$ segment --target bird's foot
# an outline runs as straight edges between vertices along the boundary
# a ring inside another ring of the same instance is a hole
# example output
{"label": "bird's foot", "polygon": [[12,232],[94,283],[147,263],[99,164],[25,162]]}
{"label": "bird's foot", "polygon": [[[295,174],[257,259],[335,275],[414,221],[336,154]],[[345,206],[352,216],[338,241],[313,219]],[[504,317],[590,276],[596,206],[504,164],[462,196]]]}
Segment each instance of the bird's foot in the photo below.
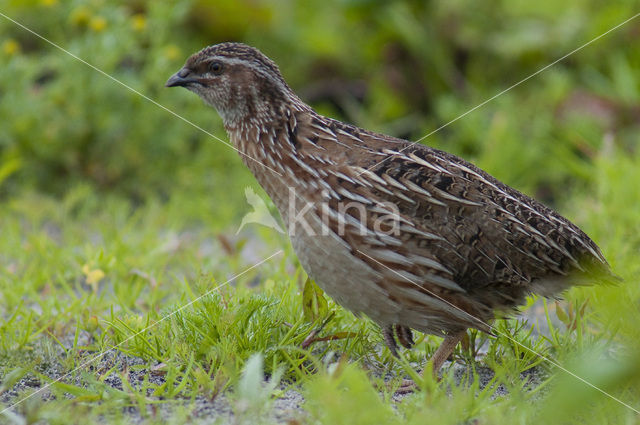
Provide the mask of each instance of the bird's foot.
{"label": "bird's foot", "polygon": [[416,392],[419,388],[417,384],[412,380],[408,379],[403,379],[403,380],[400,386],[396,389],[395,394],[398,395],[403,395],[412,393]]}

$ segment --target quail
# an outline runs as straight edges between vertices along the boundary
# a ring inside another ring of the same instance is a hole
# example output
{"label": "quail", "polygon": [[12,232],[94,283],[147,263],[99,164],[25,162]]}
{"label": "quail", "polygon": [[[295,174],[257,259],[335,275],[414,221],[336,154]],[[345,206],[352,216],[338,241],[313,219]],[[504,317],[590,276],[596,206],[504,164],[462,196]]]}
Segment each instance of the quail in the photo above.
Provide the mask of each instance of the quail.
{"label": "quail", "polygon": [[339,304],[357,314],[364,314],[381,326],[385,343],[395,356],[399,343],[406,348],[413,344],[412,329],[445,338],[431,359],[433,371],[437,372],[470,327],[491,333],[491,322],[497,314],[512,313],[531,293],[551,298],[572,285],[593,283],[594,279],[615,280],[600,249],[581,229],[548,207],[505,184],[465,160],[443,151],[360,128],[319,114],[301,100],[286,83],[275,63],[255,48],[239,43],[225,43],[209,46],[189,57],[184,66],[166,82],[167,87],[181,86],[199,95],[205,103],[216,108],[232,143],[280,213],[300,263],[311,278]]}

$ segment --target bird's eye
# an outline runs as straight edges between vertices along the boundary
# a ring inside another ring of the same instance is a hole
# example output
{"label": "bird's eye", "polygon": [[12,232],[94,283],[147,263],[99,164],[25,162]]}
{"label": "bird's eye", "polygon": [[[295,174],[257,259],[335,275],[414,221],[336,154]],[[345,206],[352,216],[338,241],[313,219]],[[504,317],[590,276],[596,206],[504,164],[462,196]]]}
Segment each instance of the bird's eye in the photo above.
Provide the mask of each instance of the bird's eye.
{"label": "bird's eye", "polygon": [[221,62],[217,61],[214,61],[210,63],[209,67],[212,73],[216,74],[217,75],[221,73],[223,69],[223,66]]}

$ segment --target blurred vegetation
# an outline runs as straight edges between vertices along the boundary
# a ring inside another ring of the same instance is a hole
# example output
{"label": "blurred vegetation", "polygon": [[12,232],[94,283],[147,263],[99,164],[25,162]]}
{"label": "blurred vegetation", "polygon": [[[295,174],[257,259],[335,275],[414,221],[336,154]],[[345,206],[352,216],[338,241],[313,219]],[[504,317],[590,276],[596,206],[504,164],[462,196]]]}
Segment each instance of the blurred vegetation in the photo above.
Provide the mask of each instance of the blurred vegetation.
{"label": "blurred vegetation", "polygon": [[[272,383],[255,388],[264,371],[303,386],[309,423],[423,423],[426,416],[436,423],[639,423],[631,410],[567,375],[552,381],[556,369],[508,339],[491,337],[484,361],[497,373],[489,388],[454,386],[451,373],[442,384],[452,395],[427,378],[421,393],[391,408],[393,393],[373,370],[399,378],[412,372],[439,339],[419,336],[417,348],[400,361],[389,356],[373,323],[353,317],[329,300],[320,319],[303,310],[303,273],[283,235],[257,227],[235,236],[241,216],[248,212],[243,189],[256,183],[232,149],[0,15],[0,397],[27,375],[46,383],[53,365],[70,372],[91,353],[101,352],[123,341],[120,351],[160,367],[165,380],[160,386],[148,374],[140,385],[115,389],[104,382],[116,374],[124,381],[129,369],[101,363],[72,382],[53,385],[54,404],[34,397],[15,410],[27,422],[67,423],[70,405],[77,415],[115,415],[112,423],[128,423],[125,407],[136,406],[147,423],[155,423],[157,400],[215,398],[221,390],[233,386],[239,419],[261,410],[278,390]],[[437,132],[429,134],[640,11],[638,1],[513,1],[253,0],[3,0],[0,11],[79,58],[226,141],[219,116],[188,91],[164,89],[164,83],[193,51],[225,40],[253,44],[277,62],[290,86],[321,113],[413,141],[431,134],[421,142],[465,157],[509,184],[561,211],[591,235],[626,282],[618,287],[577,288],[567,293],[567,313],[555,312],[563,325],[541,338],[520,321],[499,322],[498,329],[528,347],[534,347],[629,404],[639,407],[640,265],[640,83],[640,18],[614,31]],[[247,274],[143,334],[135,333],[281,248],[286,254]],[[520,375],[535,366],[551,376],[536,392],[528,391]],[[311,351],[300,348],[321,321],[324,325]],[[193,405],[177,409],[173,422],[180,423],[193,415]],[[508,388],[510,397],[494,399],[497,385]],[[470,355],[459,349],[455,358],[470,362]]]}
{"label": "blurred vegetation", "polygon": [[[106,1],[8,0],[3,12],[84,60],[217,135],[224,136],[218,116],[189,94],[165,90],[163,84],[191,53],[204,46],[228,40],[243,41],[256,46],[278,62],[291,86],[322,112],[359,125],[414,140],[426,134],[629,17],[635,3],[605,3],[591,0],[567,5],[556,2],[490,1],[484,3],[362,0],[322,1]],[[4,18],[0,20],[2,43],[0,78],[0,117],[0,193],[4,198],[28,188],[60,195],[79,181],[91,183],[97,190],[118,192],[137,199],[180,191],[218,193],[238,178],[247,183],[233,151]],[[634,72],[640,64],[637,22],[632,22],[423,141],[462,155],[515,186],[552,203],[562,198],[568,186],[593,184],[592,162],[611,140],[617,149],[636,156],[636,133],[640,115],[640,92]]]}

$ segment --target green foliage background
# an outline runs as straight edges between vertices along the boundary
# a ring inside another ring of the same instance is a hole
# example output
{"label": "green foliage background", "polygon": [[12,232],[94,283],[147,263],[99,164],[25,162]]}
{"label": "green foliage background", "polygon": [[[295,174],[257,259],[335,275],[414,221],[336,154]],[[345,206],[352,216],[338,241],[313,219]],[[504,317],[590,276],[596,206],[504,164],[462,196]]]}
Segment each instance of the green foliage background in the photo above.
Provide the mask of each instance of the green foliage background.
{"label": "green foliage background", "polygon": [[[163,106],[226,141],[219,116],[188,91],[164,88],[164,83],[190,54],[209,44],[237,40],[256,46],[277,62],[289,85],[320,112],[360,126],[412,140],[430,135],[421,142],[463,156],[502,180],[552,206],[581,226],[600,245],[625,284],[614,288],[582,288],[568,293],[569,305],[588,305],[582,325],[560,331],[551,340],[535,342],[571,368],[636,407],[640,406],[638,346],[640,251],[640,77],[640,18],[622,26],[510,90],[501,92],[640,12],[640,2],[490,0],[486,2],[349,0],[168,0],[2,0],[0,8],[0,68],[0,381],[11,382],[55,360],[71,371],[84,352],[98,352],[133,335],[136,330],[246,268],[262,255],[284,247],[289,263],[294,257],[284,237],[264,229],[253,229],[253,237],[233,236],[247,209],[243,188],[256,184],[233,150],[168,112]],[[218,298],[209,298],[142,339],[135,339],[120,350],[151,362],[166,362],[170,376],[185,384],[112,393],[94,379],[75,394],[82,400],[99,401],[104,410],[134,405],[146,412],[146,389],[168,399],[217,393],[220,381],[233,386],[246,360],[255,351],[263,352],[267,374],[284,367],[291,382],[308,382],[308,357],[297,349],[314,326],[303,318],[301,289],[304,274],[298,266],[293,274],[282,259]],[[452,397],[433,386],[395,411],[378,394],[361,368],[339,363],[340,374],[326,371],[306,386],[307,410],[316,423],[376,423],[376,419],[421,423],[426,416],[441,424],[480,419],[481,423],[527,423],[533,420],[574,423],[638,423],[637,415],[571,379],[554,381],[549,404],[534,407],[519,391],[519,374],[535,362],[504,340],[495,340],[487,360],[512,390],[512,400],[497,402],[476,388],[454,388]],[[372,324],[355,319],[331,303],[332,318],[324,333],[354,333],[348,341],[327,342],[322,355],[334,350],[348,353],[357,364],[378,364],[389,372],[402,373],[411,368],[373,350],[381,343]],[[63,423],[66,417],[36,403],[23,406],[20,415]],[[80,61],[7,19],[12,18],[76,56]],[[370,408],[371,417],[351,417],[358,402]],[[427,339],[409,358],[417,361],[432,347]],[[79,332],[91,334],[90,344],[78,344]],[[90,414],[80,402],[75,413]],[[499,93],[495,99],[456,119]],[[0,384],[0,396],[9,388]]]}
{"label": "green foliage background", "polygon": [[[103,71],[217,135],[225,137],[216,114],[188,94],[167,90],[162,85],[190,54],[204,46],[231,39],[255,45],[277,61],[291,86],[323,112],[362,126],[416,140],[629,17],[635,3],[609,4],[590,0],[567,5],[551,2],[492,1],[484,3],[400,1],[167,1],[8,1],[3,12]],[[0,85],[2,193],[5,198],[27,188],[61,195],[78,181],[91,183],[98,190],[142,197],[197,190],[214,191],[222,177],[244,176],[232,151],[108,78],[3,18],[1,24],[3,46]],[[630,23],[450,126],[430,136],[423,142],[460,154],[521,189],[553,203],[572,185],[594,184],[591,165],[610,133],[618,149],[635,154],[634,130],[638,120],[638,87],[634,72],[640,60],[635,23]]]}

